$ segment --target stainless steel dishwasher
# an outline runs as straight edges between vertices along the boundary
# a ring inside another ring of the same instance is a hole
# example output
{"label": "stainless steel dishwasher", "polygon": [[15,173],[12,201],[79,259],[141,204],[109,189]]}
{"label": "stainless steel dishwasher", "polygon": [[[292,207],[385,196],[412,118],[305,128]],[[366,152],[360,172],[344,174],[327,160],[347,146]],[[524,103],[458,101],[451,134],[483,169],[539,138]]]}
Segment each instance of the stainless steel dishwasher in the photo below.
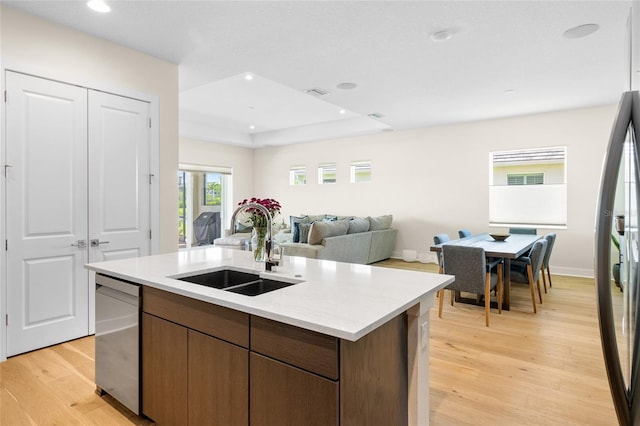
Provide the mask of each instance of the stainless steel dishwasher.
{"label": "stainless steel dishwasher", "polygon": [[105,392],[109,394],[136,414],[140,414],[140,400],[139,383],[140,373],[139,343],[140,289],[138,285],[111,278],[100,274],[96,274],[96,302],[95,311],[96,317],[95,350],[95,380],[97,387],[96,391],[100,394]]}

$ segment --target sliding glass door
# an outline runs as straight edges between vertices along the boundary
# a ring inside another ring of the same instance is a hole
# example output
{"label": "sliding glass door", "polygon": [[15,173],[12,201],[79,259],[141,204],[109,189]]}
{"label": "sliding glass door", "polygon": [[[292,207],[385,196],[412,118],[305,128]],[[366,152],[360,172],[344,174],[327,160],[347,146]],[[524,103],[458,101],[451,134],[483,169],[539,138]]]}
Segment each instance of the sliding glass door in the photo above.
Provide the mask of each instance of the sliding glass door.
{"label": "sliding glass door", "polygon": [[230,219],[233,207],[229,202],[232,198],[231,190],[232,186],[232,177],[231,170],[201,166],[181,165],[178,175],[178,248],[183,249],[212,245],[215,239],[225,235],[226,224]]}

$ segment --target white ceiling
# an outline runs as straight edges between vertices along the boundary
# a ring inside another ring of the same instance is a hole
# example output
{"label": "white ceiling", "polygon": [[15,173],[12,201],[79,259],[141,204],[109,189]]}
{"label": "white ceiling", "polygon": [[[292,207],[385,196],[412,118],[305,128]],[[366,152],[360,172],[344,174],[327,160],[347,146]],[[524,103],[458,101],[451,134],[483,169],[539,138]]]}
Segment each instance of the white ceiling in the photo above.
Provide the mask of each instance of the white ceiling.
{"label": "white ceiling", "polygon": [[[398,130],[614,103],[629,86],[630,66],[627,22],[631,1],[619,1],[252,1],[110,1],[111,13],[100,14],[88,9],[83,1],[3,1],[4,4],[150,54],[180,65],[180,136],[247,146],[278,145],[391,130]],[[600,30],[586,37],[574,39],[563,38],[564,30],[587,23],[598,23]],[[448,41],[433,42],[429,34],[447,29],[453,34]],[[304,92],[314,87],[330,92],[321,98]],[[355,82],[359,87],[347,91],[335,87],[342,82]],[[370,118],[370,113],[381,113],[382,118]],[[246,81],[248,72],[255,78]]]}

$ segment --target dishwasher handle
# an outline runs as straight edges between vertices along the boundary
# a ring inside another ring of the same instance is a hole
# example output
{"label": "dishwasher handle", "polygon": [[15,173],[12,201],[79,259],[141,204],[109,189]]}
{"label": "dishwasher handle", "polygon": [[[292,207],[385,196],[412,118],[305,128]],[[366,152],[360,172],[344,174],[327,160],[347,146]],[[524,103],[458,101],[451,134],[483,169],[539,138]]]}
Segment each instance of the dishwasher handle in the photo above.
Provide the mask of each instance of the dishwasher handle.
{"label": "dishwasher handle", "polygon": [[95,278],[96,290],[99,289],[104,290],[100,287],[106,287],[129,295],[137,298],[140,294],[140,286],[137,284],[127,282],[117,279],[112,278],[98,273]]}
{"label": "dishwasher handle", "polygon": [[99,286],[101,287],[96,289],[96,301],[100,300],[104,297],[114,300],[116,300],[129,305],[137,307],[140,307],[140,300],[138,297],[130,295],[126,293],[115,290],[109,287],[103,286]]}

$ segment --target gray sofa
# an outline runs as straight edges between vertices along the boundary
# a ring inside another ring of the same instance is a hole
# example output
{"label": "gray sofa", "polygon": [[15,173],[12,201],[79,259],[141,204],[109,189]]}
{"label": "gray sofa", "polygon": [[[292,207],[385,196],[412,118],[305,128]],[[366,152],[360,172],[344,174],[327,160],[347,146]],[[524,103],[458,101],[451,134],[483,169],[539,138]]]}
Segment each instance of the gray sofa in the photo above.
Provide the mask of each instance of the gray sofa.
{"label": "gray sofa", "polygon": [[[395,245],[397,230],[391,228],[392,215],[387,215],[374,218],[337,217],[328,215],[291,217],[291,237],[296,236],[296,231],[302,222],[301,239],[297,242],[283,242],[279,244],[285,255],[321,259],[360,264],[368,264],[380,261],[391,257]],[[309,233],[307,242],[304,235],[307,228]]]}

